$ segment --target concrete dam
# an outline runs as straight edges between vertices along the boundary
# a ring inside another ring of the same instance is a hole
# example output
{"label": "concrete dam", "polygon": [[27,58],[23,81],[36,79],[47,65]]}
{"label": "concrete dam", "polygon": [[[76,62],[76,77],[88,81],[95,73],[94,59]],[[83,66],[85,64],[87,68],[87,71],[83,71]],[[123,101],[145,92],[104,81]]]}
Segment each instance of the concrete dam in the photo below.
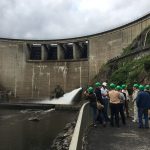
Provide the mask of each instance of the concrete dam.
{"label": "concrete dam", "polygon": [[[67,39],[51,40],[35,40],[13,39],[0,38],[0,90],[4,89],[11,92],[12,99],[40,99],[44,99],[49,98],[52,94],[55,87],[59,85],[67,92],[77,88],[85,86],[90,80],[92,80],[99,70],[104,63],[113,58],[120,55],[127,46],[132,43],[135,38],[146,28],[150,26],[150,13],[140,18],[129,23],[111,30],[96,34],[87,36]],[[146,37],[150,32],[148,32],[145,37],[146,41]]]}

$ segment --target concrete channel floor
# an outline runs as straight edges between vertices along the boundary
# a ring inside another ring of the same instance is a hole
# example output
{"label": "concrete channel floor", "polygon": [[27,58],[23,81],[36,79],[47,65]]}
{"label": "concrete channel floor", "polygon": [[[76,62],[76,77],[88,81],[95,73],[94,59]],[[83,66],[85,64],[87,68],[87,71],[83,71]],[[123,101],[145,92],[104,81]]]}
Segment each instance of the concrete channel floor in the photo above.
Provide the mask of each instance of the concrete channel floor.
{"label": "concrete channel floor", "polygon": [[100,125],[99,124],[96,128],[94,127],[90,127],[87,133],[85,148],[87,150],[150,150],[150,129],[140,129],[137,127],[137,123],[133,123],[130,118],[127,121],[127,125],[120,125],[120,128],[114,127],[109,126],[111,125],[107,125],[105,128]]}

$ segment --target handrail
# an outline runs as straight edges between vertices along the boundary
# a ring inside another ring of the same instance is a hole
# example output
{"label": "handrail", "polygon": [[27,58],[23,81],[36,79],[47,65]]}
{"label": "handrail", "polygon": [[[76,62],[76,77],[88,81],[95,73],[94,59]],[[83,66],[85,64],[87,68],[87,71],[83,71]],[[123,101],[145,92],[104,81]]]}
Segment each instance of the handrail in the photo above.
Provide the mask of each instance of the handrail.
{"label": "handrail", "polygon": [[108,60],[107,64],[108,64],[118,61],[118,60],[126,58],[136,54],[138,54],[142,52],[142,53],[146,51],[150,51],[150,47],[148,47],[150,46],[146,47],[136,51],[132,51],[132,52],[124,55],[115,57],[109,60]]}

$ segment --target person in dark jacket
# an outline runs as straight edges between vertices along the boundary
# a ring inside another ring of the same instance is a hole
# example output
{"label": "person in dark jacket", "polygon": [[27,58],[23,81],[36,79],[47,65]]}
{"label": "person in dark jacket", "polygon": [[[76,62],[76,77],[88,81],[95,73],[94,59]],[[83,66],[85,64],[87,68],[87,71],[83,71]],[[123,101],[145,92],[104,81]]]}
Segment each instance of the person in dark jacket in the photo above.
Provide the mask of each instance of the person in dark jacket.
{"label": "person in dark jacket", "polygon": [[[139,89],[140,90],[137,96],[136,101],[138,109],[138,116],[139,122],[138,127],[140,128],[145,128],[143,127],[148,128],[149,128],[148,119],[148,110],[150,107],[150,96],[148,92],[144,91],[144,87],[145,86],[141,85],[140,84]],[[144,117],[145,123],[143,126],[143,122],[142,118],[144,114]]]}
{"label": "person in dark jacket", "polygon": [[[95,84],[95,88],[94,93],[96,94],[97,100],[97,101],[103,105],[104,107],[103,99],[102,101],[101,87],[101,83],[100,82],[96,82]],[[106,124],[106,120],[104,116],[104,108],[102,109],[98,109],[98,113],[97,120],[101,122],[99,123],[102,123],[105,128]]]}
{"label": "person in dark jacket", "polygon": [[[149,93],[150,96],[150,85],[145,85],[145,90],[148,94]],[[148,111],[149,121],[150,119],[150,107]]]}
{"label": "person in dark jacket", "polygon": [[86,93],[84,93],[88,100],[89,100],[90,106],[92,108],[93,116],[93,124],[95,128],[97,125],[96,123],[97,119],[97,111],[96,98],[96,93],[95,95],[93,87],[89,87],[85,92]]}
{"label": "person in dark jacket", "polygon": [[145,91],[150,94],[150,85],[145,85]]}

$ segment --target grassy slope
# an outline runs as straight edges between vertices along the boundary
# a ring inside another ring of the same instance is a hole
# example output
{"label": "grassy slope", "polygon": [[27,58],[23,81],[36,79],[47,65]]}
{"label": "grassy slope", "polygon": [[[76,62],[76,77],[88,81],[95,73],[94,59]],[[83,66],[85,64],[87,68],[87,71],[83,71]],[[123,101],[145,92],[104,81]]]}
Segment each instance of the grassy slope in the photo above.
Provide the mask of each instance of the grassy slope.
{"label": "grassy slope", "polygon": [[127,61],[122,64],[119,65],[118,69],[113,72],[109,78],[109,81],[112,82],[116,83],[117,84],[124,84],[122,83],[132,84],[137,82],[138,83],[142,83],[149,82],[150,74],[150,56],[146,56],[144,57],[143,57],[137,60],[133,60]]}

